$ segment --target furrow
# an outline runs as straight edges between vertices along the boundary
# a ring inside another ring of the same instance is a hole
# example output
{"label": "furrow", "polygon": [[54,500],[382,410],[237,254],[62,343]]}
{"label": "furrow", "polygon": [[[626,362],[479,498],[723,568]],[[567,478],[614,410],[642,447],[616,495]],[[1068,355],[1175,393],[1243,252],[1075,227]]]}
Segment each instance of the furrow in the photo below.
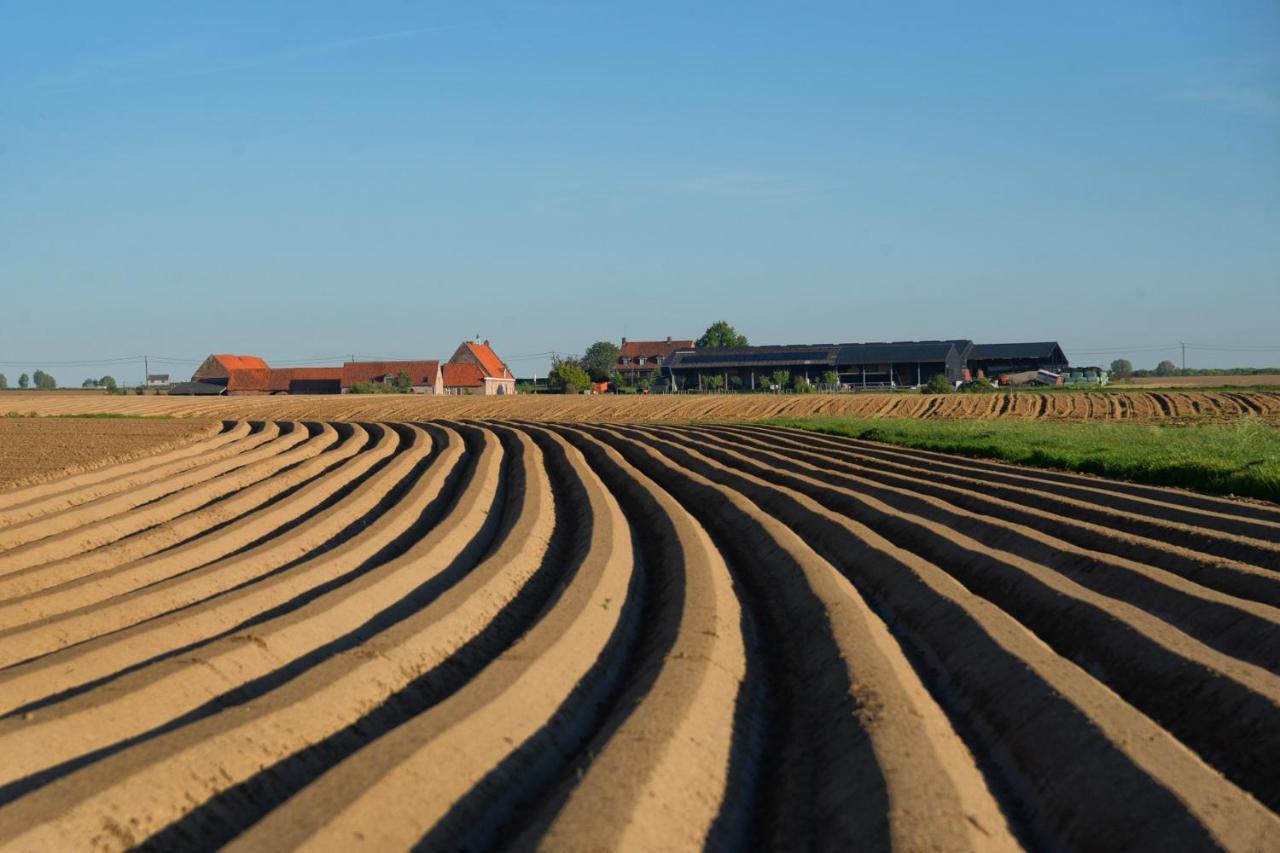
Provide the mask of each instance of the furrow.
{"label": "furrow", "polygon": [[675,633],[666,654],[647,661],[636,677],[637,689],[619,702],[626,715],[607,726],[607,736],[598,736],[588,748],[589,762],[551,801],[524,834],[525,843],[551,848],[614,849],[618,848],[687,849],[704,846],[724,811],[735,806],[727,789],[736,703],[746,664],[740,612],[726,565],[704,530],[677,502],[611,448],[576,430],[553,427],[582,453],[634,522],[653,527],[659,536],[652,544],[653,571],[660,577],[656,622],[646,625],[646,632]]}
{"label": "furrow", "polygon": [[720,465],[692,451],[670,449],[669,456],[688,469],[743,493],[788,527],[842,572],[875,607],[900,643],[911,651],[912,663],[981,759],[1003,778],[998,788],[1008,792],[1005,802],[1027,829],[1029,846],[1158,848],[1176,843],[1181,849],[1256,846],[1280,828],[1280,820],[1245,792],[1225,779],[1154,723],[1074,663],[1058,655],[1011,616],[970,591],[938,565],[892,543],[867,526],[832,510],[805,494]]}
{"label": "furrow", "polygon": [[226,556],[270,535],[273,531],[308,514],[397,449],[395,439],[389,439],[379,448],[368,450],[370,435],[362,426],[342,427],[352,430],[350,438],[310,460],[208,506],[115,543],[54,563],[35,567],[0,578],[0,631],[112,598]]}
{"label": "furrow", "polygon": [[223,422],[223,429],[212,437],[163,453],[0,493],[0,524],[12,523],[14,517],[9,514],[16,509],[47,501],[56,501],[60,498],[77,502],[92,499],[106,493],[98,490],[105,488],[109,490],[120,480],[130,484],[134,478],[158,471],[162,475],[171,474],[205,462],[219,449],[236,443],[249,436],[256,429],[247,421]]}
{"label": "furrow", "polygon": [[868,457],[853,453],[835,452],[823,445],[808,443],[790,436],[778,434],[765,435],[718,426],[714,434],[732,437],[737,446],[784,451],[792,458],[808,461],[822,470],[853,472],[876,481],[936,496],[986,516],[1013,521],[1060,538],[1082,548],[1112,554],[1160,568],[1235,597],[1256,601],[1275,607],[1280,606],[1280,574],[1241,561],[1229,559],[1215,550],[1198,551],[1130,532],[1115,525],[1083,520],[1067,513],[1050,511],[1027,501],[1025,492],[1009,488],[994,488],[986,483],[936,469],[924,469],[885,457]]}
{"label": "furrow", "polygon": [[975,467],[967,460],[939,455],[937,459],[919,456],[918,452],[869,442],[858,442],[854,449],[843,443],[830,445],[834,452],[852,453],[863,461],[883,459],[915,467],[924,472],[951,473],[976,481],[984,491],[1042,509],[1112,527],[1122,518],[1125,530],[1206,554],[1214,554],[1269,569],[1280,565],[1280,540],[1252,538],[1205,528],[1198,525],[1118,511],[1105,501],[1068,497],[1051,488],[1043,488],[1036,469],[1004,467],[1020,472],[1018,476],[988,473],[983,467]]}
{"label": "furrow", "polygon": [[[563,531],[573,527],[564,553],[547,553],[547,570],[565,583],[525,635],[490,660],[457,692],[359,750],[310,784],[230,845],[236,850],[335,849],[366,843],[385,848],[409,848],[420,842],[434,848],[472,849],[492,846],[507,820],[564,770],[566,758],[596,721],[597,711],[618,680],[639,627],[636,567],[625,515],[577,451],[539,435],[560,485],[556,515]],[[486,587],[522,580],[521,561],[529,561],[528,540],[548,533],[549,519],[535,522],[529,509],[512,539],[451,594],[457,601],[439,601],[443,614],[429,629],[445,640],[466,632],[467,607]],[[532,510],[551,509],[548,494]],[[526,434],[520,439],[532,448],[534,440]]]}
{"label": "furrow", "polygon": [[[138,692],[170,706],[155,718],[156,735],[38,790],[0,812],[0,839],[11,839],[19,846],[61,843],[84,835],[130,803],[162,797],[164,802],[130,825],[131,839],[109,845],[120,850],[186,816],[204,802],[259,774],[263,769],[322,743],[430,668],[440,665],[488,624],[494,612],[537,567],[550,537],[551,514],[541,515],[542,527],[526,555],[512,548],[489,575],[506,568],[513,576],[440,606],[441,597],[464,579],[493,545],[502,527],[519,523],[525,489],[506,491],[503,481],[504,455],[493,433],[481,435],[472,479],[463,484],[455,509],[404,555],[348,586],[361,587],[362,597],[347,590],[278,624],[259,626],[249,635],[220,641],[197,654],[198,667],[182,661],[157,680],[151,671]],[[241,829],[248,815],[232,808],[202,812],[209,823]],[[212,708],[187,723],[185,703],[176,697],[189,691]],[[280,677],[299,656],[313,649],[323,656],[299,672]],[[247,687],[264,678],[280,684],[228,695],[233,680]],[[208,669],[223,677],[197,677]],[[166,727],[163,716],[179,724]],[[82,710],[97,713],[96,704]]]}
{"label": "furrow", "polygon": [[[447,515],[406,553],[284,615],[217,640],[180,657],[165,659],[38,712],[34,720],[11,717],[0,721],[0,751],[15,754],[0,770],[0,785],[17,782],[164,727],[234,691],[279,672],[317,652],[328,656],[330,644],[359,630],[372,616],[401,606],[407,595],[426,581],[461,562],[469,567],[483,553],[495,532],[498,515],[490,510],[500,499],[502,454],[495,439],[485,437],[474,469]],[[0,839],[6,835],[6,813],[0,810]],[[72,775],[66,783],[79,788]],[[27,797],[33,804],[43,797]]]}
{"label": "furrow", "polygon": [[75,554],[110,542],[200,506],[267,476],[283,467],[318,454],[336,440],[336,434],[331,431],[311,441],[308,431],[294,426],[290,431],[258,447],[230,458],[119,496],[110,496],[61,512],[6,528],[4,550],[0,554],[0,575]]}
{"label": "furrow", "polygon": [[776,682],[769,686],[770,695],[787,709],[786,718],[769,737],[769,778],[755,778],[765,801],[765,830],[755,841],[767,847],[887,848],[944,850],[1019,849],[1002,814],[967,748],[914,672],[896,641],[844,576],[787,527],[738,492],[691,471],[662,455],[671,445],[634,430],[587,430],[621,451],[625,458],[678,498],[713,534],[760,609],[766,632],[761,641],[769,655],[778,657]]}
{"label": "furrow", "polygon": [[846,470],[846,466],[792,450],[787,456],[737,436],[723,437],[714,430],[682,430],[678,436],[722,450],[743,452],[752,447],[750,458],[778,470],[871,495],[902,512],[927,517],[988,546],[1004,550],[1050,568],[1095,591],[1140,607],[1221,651],[1271,670],[1280,669],[1280,609],[1217,592],[1165,571],[1134,561],[1083,548],[1052,536],[1041,526],[1034,527],[972,511],[952,502],[950,493],[936,496],[916,487],[914,483],[896,484],[861,470]]}
{"label": "furrow", "polygon": [[868,526],[895,543],[945,568],[966,586],[1010,614],[1066,658],[1080,661],[1124,698],[1154,718],[1231,779],[1273,806],[1280,801],[1280,793],[1269,782],[1271,769],[1280,758],[1280,675],[1217,651],[1142,610],[1094,592],[1040,564],[987,545],[946,526],[933,513],[926,517],[897,510],[864,490],[832,486],[802,475],[781,473],[732,451],[703,451],[718,462],[783,483]]}
{"label": "furrow", "polygon": [[434,442],[420,428],[406,430],[408,448],[362,484],[353,494],[299,526],[252,549],[163,583],[2,635],[0,666],[28,662],[0,671],[0,712],[9,712],[45,697],[110,678],[113,674],[252,624],[273,610],[304,602],[372,564],[412,532],[434,503],[443,499],[450,477],[463,460],[460,438],[446,433],[445,445],[420,477],[417,473],[430,459]]}

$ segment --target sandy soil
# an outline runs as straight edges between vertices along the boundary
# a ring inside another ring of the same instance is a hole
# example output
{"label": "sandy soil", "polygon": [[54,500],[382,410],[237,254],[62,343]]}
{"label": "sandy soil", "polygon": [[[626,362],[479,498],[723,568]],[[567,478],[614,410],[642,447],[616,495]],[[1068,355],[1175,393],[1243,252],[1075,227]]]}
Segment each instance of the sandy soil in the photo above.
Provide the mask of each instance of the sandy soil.
{"label": "sandy soil", "polygon": [[764,426],[304,422],[237,423],[169,452],[0,494],[0,849],[162,848],[246,850],[388,848],[700,849],[1265,849],[1280,835],[1280,508]]}
{"label": "sandy soil", "polygon": [[210,421],[197,422],[157,419],[43,419],[0,417],[0,490],[138,456],[158,453],[211,433],[219,427]]}
{"label": "sandy soil", "polygon": [[1139,391],[1128,393],[1056,392],[976,395],[866,394],[814,395],[618,395],[584,396],[520,395],[509,397],[442,397],[411,395],[357,395],[208,398],[174,397],[122,397],[6,392],[0,404],[39,414],[123,413],[214,419],[246,419],[259,418],[347,420],[495,419],[579,422],[655,422],[819,415],[861,417],[960,418],[1028,418],[1223,421],[1251,415],[1280,423],[1280,392],[1200,392]]}

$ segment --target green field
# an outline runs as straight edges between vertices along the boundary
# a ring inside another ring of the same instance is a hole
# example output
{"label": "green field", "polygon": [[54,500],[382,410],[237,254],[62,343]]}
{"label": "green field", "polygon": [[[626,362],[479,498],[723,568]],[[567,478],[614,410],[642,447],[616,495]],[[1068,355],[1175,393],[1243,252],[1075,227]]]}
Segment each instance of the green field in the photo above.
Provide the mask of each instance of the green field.
{"label": "green field", "polygon": [[1280,503],[1280,429],[1249,420],[1231,424],[1147,425],[1130,423],[822,418],[767,420],[767,423],[969,456],[991,458],[1035,466],[1082,472],[1153,484],[1184,487],[1212,493],[1246,496]]}

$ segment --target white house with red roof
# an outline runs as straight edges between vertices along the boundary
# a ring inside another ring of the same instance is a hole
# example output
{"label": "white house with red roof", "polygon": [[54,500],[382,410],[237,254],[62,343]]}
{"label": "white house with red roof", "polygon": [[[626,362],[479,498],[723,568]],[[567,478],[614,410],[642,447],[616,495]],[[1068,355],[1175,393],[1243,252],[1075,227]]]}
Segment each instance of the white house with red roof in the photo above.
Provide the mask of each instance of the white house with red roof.
{"label": "white house with red roof", "polygon": [[443,382],[446,394],[497,395],[515,394],[515,377],[491,347],[489,341],[480,342],[465,342],[460,345],[442,369],[444,374]]}

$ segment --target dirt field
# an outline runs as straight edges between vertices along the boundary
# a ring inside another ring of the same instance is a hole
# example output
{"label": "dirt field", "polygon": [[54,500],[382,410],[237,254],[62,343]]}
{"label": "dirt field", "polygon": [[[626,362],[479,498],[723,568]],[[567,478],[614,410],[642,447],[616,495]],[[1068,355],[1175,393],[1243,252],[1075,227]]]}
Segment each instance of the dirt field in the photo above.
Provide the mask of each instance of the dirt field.
{"label": "dirt field", "polygon": [[1267,374],[1265,375],[1247,375],[1156,377],[1144,377],[1118,381],[1116,385],[1122,387],[1181,387],[1264,386],[1280,386],[1280,374]]}
{"label": "dirt field", "polygon": [[1206,393],[1202,392],[1060,393],[968,394],[929,396],[918,394],[592,396],[439,397],[396,395],[236,397],[232,398],[68,396],[54,394],[8,393],[0,397],[0,407],[38,414],[124,413],[134,415],[167,415],[208,419],[315,418],[346,421],[493,418],[580,422],[650,422],[833,415],[854,417],[1127,419],[1136,420],[1228,420],[1252,414],[1270,421],[1280,421],[1280,392]]}
{"label": "dirt field", "polygon": [[195,439],[219,428],[214,421],[194,421],[115,419],[50,419],[0,418],[0,490],[147,454],[153,454]]}
{"label": "dirt field", "polygon": [[296,423],[240,424],[174,452],[0,495],[0,848],[207,848],[226,843],[239,850],[532,846],[562,849],[824,848],[975,849],[1267,849],[1280,835],[1280,508],[764,427]]}

